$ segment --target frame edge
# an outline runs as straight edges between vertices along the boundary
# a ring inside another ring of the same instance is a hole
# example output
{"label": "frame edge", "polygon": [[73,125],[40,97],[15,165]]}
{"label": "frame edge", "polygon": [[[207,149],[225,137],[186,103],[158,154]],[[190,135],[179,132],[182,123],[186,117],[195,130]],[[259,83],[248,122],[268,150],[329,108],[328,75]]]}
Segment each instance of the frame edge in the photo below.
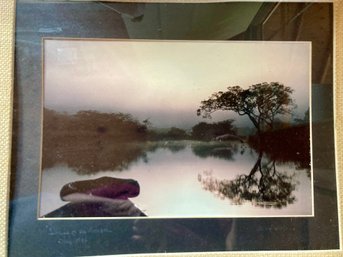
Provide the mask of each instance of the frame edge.
{"label": "frame edge", "polygon": [[[1,121],[0,126],[0,185],[2,189],[0,192],[0,256],[7,256],[8,218],[8,205],[9,188],[10,166],[11,138],[12,123],[13,83],[14,49],[14,32],[15,10],[15,0],[0,0],[0,22],[1,26],[0,49],[0,117]],[[343,175],[342,171],[343,165],[343,156],[342,152],[343,148],[343,85],[343,62],[342,58],[343,54],[343,15],[338,15],[343,13],[343,0],[334,0],[334,33],[335,37],[334,41],[335,57],[334,61],[335,69],[335,95],[334,99],[335,103],[335,133],[336,157],[337,187],[339,191],[338,205],[340,222],[340,240],[341,250],[328,252],[326,251],[318,251],[314,252],[310,251],[306,253],[299,251],[299,255],[304,256],[323,256],[324,253],[327,256],[340,256],[342,252],[342,223],[343,217],[342,213],[343,203]],[[213,253],[213,256],[243,256],[247,253]],[[275,256],[276,252],[249,253],[253,256]],[[293,256],[298,254],[294,252],[284,253],[279,252],[277,256]],[[205,256],[205,253],[189,253],[185,255],[176,255],[179,256]],[[154,254],[153,256],[165,256],[167,255]],[[152,255],[141,254],[140,256],[152,256]],[[120,255],[124,257],[130,255]],[[175,256],[169,254],[167,256]]]}
{"label": "frame edge", "polygon": [[0,49],[0,86],[0,117],[1,121],[0,126],[0,175],[0,184],[1,188],[0,193],[0,256],[7,256],[8,232],[8,218],[9,196],[10,167],[11,157],[10,155],[11,151],[12,125],[12,114],[13,92],[14,39],[14,34],[15,0],[0,0],[0,22],[1,26]]}

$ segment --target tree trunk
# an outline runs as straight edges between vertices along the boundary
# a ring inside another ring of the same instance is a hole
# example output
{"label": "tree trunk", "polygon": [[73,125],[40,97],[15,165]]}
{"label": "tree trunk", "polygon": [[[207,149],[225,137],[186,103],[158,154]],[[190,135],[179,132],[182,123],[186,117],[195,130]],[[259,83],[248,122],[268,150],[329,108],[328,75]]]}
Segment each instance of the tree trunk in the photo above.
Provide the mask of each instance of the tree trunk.
{"label": "tree trunk", "polygon": [[261,152],[260,150],[258,158],[256,162],[253,167],[248,176],[250,177],[254,175],[260,166],[263,154],[262,150]]}

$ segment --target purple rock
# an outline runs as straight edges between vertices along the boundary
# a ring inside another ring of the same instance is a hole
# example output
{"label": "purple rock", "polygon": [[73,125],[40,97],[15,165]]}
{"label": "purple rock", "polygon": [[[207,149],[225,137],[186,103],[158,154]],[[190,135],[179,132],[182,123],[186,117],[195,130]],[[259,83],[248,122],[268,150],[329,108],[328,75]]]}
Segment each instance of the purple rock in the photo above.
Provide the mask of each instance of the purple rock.
{"label": "purple rock", "polygon": [[[79,200],[84,200],[81,196],[87,197],[89,200],[93,197],[99,197],[111,199],[120,199],[125,200],[129,198],[134,197],[139,195],[140,189],[138,182],[134,180],[130,179],[122,179],[110,177],[102,177],[100,178],[91,180],[77,181],[69,183],[63,186],[60,192],[60,196],[62,200],[67,201],[73,201],[69,199],[81,198]],[[77,197],[70,197],[75,196]]]}

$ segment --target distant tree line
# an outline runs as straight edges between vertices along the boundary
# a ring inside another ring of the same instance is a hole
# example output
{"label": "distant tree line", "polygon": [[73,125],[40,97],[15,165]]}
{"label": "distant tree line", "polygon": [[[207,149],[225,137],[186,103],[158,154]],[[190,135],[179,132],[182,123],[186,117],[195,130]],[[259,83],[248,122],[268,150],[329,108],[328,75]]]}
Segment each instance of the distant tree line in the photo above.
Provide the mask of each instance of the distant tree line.
{"label": "distant tree line", "polygon": [[135,142],[140,142],[147,139],[147,127],[134,118],[130,115],[121,113],[102,113],[94,111],[81,111],[75,114],[61,113],[48,109],[44,109],[43,120],[43,148],[42,167],[45,168],[53,167],[56,163],[64,163],[73,168],[76,172],[89,174],[97,172],[101,170],[121,170],[126,169],[131,162],[144,154],[143,149]]}
{"label": "distant tree line", "polygon": [[149,140],[155,141],[170,140],[186,140],[191,139],[191,136],[186,130],[175,127],[172,127],[168,129],[151,129],[149,132]]}
{"label": "distant tree line", "polygon": [[232,123],[235,120],[224,120],[226,121],[215,122],[213,123],[201,122],[193,126],[188,133],[186,130],[175,127],[172,127],[166,130],[160,131],[162,130],[153,130],[149,131],[149,138],[152,140],[193,140],[208,141],[215,140],[216,137],[226,134],[230,134],[234,135],[236,134],[236,130]]}
{"label": "distant tree line", "polygon": [[234,120],[230,119],[213,123],[201,122],[193,126],[190,131],[175,127],[164,129],[156,129],[152,128],[151,124],[147,124],[139,121],[129,114],[119,113],[103,113],[96,111],[80,111],[75,114],[61,113],[45,108],[43,121],[44,131],[43,136],[45,141],[65,139],[73,141],[78,140],[84,140],[87,138],[97,138],[100,140],[107,140],[119,142],[146,141],[145,140],[157,141],[162,140],[192,140],[208,141],[213,140],[217,137],[226,134],[236,135],[236,130],[233,124]]}
{"label": "distant tree line", "polygon": [[75,114],[60,113],[53,110],[44,109],[43,127],[44,131],[44,138],[49,139],[60,137],[75,139],[79,138],[83,139],[86,137],[95,137],[107,139],[112,139],[121,142],[129,140],[130,141],[138,141],[146,139],[147,135],[147,129],[146,125],[141,123],[128,114],[118,113],[102,113],[95,111],[81,111]]}

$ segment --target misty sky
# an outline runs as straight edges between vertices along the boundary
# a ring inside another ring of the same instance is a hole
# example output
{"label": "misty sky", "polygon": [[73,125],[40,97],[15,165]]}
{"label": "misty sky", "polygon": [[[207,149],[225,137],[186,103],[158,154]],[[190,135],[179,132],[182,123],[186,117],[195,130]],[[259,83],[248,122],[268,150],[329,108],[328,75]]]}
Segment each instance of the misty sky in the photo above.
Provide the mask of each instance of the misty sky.
{"label": "misty sky", "polygon": [[[227,86],[239,85],[244,88],[262,82],[280,82],[294,89],[293,97],[297,105],[296,112],[301,119],[309,105],[310,63],[310,44],[305,42],[254,42],[204,41],[126,41],[112,40],[108,41],[82,40],[54,40],[50,39],[44,41],[44,106],[51,109],[73,113],[82,110],[94,110],[108,112],[118,112],[129,113],[141,121],[148,118],[154,127],[171,127],[190,128],[198,122],[203,121],[213,122],[229,118],[242,119],[230,112],[219,113],[211,120],[205,120],[195,115],[201,101],[207,99],[212,93],[225,90]],[[237,126],[249,125],[245,119],[235,122]]]}

